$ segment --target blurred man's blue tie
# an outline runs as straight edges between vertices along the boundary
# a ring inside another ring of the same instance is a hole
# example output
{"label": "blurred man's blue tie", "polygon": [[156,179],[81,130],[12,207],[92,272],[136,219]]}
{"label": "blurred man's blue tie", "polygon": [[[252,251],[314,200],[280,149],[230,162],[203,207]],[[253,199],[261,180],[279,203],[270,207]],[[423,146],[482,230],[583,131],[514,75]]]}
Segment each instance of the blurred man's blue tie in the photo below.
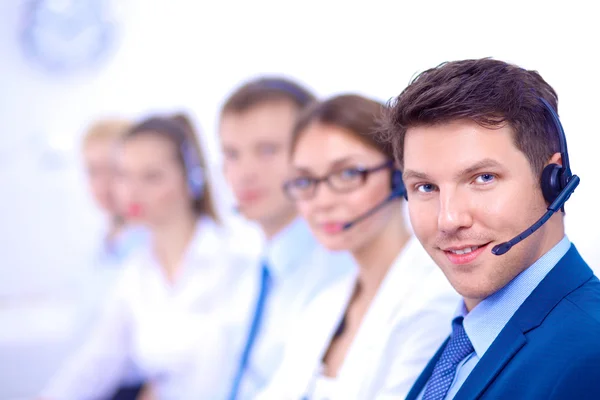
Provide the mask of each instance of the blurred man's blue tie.
{"label": "blurred man's blue tie", "polygon": [[266,301],[271,285],[271,278],[267,263],[263,261],[261,272],[261,280],[260,291],[257,300],[253,318],[246,342],[235,378],[230,395],[229,399],[234,400],[237,398],[240,387],[245,371],[246,370],[255,340],[260,328],[262,320]]}

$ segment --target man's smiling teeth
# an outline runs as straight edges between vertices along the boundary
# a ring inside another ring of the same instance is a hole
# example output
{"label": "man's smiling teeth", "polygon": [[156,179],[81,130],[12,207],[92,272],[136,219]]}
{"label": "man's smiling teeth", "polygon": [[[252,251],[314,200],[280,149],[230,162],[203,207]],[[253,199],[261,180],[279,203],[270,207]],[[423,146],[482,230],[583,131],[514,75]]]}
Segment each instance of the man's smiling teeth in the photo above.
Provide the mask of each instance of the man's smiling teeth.
{"label": "man's smiling teeth", "polygon": [[451,250],[450,251],[451,253],[459,255],[471,253],[473,251],[477,250],[477,249],[482,246],[476,246],[472,247],[467,247],[463,249]]}

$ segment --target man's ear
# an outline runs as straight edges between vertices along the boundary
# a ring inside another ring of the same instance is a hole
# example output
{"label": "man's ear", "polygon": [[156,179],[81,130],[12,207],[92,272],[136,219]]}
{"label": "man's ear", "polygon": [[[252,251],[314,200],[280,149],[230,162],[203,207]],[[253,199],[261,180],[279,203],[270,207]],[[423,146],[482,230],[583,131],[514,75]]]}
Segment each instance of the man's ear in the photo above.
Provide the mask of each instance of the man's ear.
{"label": "man's ear", "polygon": [[556,152],[558,153],[555,153],[551,156],[546,165],[551,164],[557,164],[562,166],[562,156],[560,152]]}

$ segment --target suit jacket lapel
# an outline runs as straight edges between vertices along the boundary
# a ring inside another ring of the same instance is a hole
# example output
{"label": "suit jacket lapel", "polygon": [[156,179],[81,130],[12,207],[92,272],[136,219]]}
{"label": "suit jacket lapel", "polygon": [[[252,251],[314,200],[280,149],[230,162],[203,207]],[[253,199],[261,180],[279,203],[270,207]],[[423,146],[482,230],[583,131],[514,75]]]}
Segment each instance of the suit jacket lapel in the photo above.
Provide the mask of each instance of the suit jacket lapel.
{"label": "suit jacket lapel", "polygon": [[586,282],[593,277],[593,273],[579,254],[574,245],[571,245],[571,247],[565,255],[536,288],[517,311],[511,320],[525,333],[539,326],[553,308],[563,299]]}
{"label": "suit jacket lapel", "polygon": [[441,356],[446,346],[449,339],[448,337],[440,347],[436,353],[429,362],[414,384],[413,385],[406,398],[406,400],[415,400],[421,392],[429,379],[437,362]]}
{"label": "suit jacket lapel", "polygon": [[457,394],[456,399],[476,399],[494,379],[497,375],[517,352],[526,344],[526,339],[522,332],[514,325],[509,322],[501,332],[464,383]]}
{"label": "suit jacket lapel", "polygon": [[457,394],[456,399],[476,399],[492,382],[505,366],[526,343],[525,333],[539,326],[551,310],[567,295],[582,285],[594,275],[582,259],[573,244],[568,252],[548,274],[519,308],[475,367]]}

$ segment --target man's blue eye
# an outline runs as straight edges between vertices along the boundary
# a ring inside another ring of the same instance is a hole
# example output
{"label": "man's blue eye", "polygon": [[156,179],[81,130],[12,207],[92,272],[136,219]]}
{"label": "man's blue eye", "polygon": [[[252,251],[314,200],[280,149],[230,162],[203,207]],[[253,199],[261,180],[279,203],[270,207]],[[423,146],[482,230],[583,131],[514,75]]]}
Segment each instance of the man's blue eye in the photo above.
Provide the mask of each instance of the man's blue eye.
{"label": "man's blue eye", "polygon": [[432,192],[435,188],[435,186],[431,184],[422,184],[417,186],[417,190],[421,192],[427,193]]}
{"label": "man's blue eye", "polygon": [[477,177],[476,180],[477,183],[481,183],[483,184],[488,183],[494,180],[495,176],[491,174],[482,174]]}

